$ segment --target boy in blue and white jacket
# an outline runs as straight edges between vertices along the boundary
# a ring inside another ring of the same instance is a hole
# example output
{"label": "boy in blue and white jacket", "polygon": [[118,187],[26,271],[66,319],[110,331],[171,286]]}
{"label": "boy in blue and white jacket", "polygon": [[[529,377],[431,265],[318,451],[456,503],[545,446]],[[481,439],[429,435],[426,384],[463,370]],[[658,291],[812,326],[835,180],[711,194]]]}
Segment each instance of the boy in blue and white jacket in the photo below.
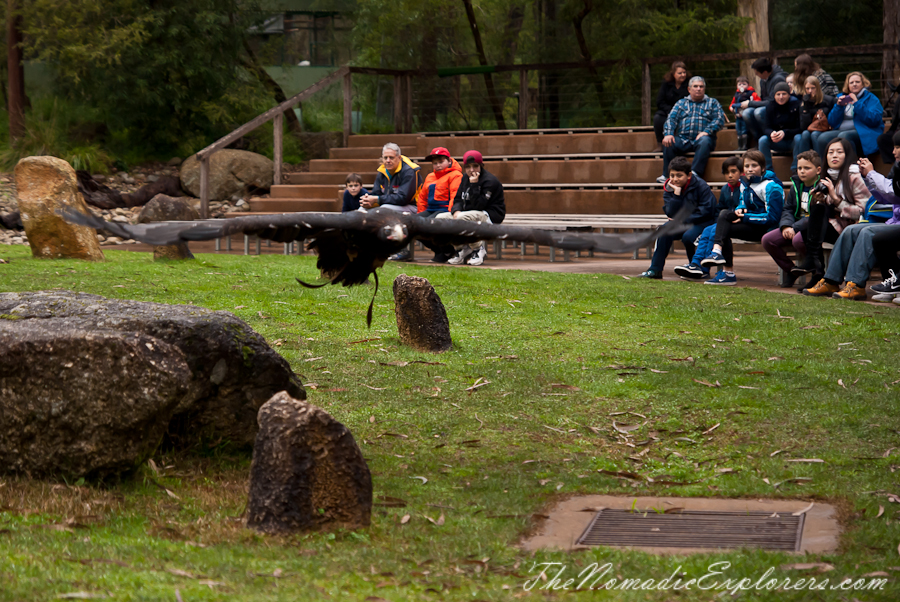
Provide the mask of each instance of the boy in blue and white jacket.
{"label": "boy in blue and white jacket", "polygon": [[782,183],[773,172],[765,170],[765,158],[759,150],[746,151],[743,157],[744,175],[741,179],[740,202],[734,211],[721,211],[717,220],[714,244],[711,253],[700,262],[703,267],[724,266],[726,267],[705,284],[724,285],[736,285],[736,276],[732,269],[733,259],[732,238],[750,241],[759,242],[766,233],[778,226],[784,203],[784,191]]}

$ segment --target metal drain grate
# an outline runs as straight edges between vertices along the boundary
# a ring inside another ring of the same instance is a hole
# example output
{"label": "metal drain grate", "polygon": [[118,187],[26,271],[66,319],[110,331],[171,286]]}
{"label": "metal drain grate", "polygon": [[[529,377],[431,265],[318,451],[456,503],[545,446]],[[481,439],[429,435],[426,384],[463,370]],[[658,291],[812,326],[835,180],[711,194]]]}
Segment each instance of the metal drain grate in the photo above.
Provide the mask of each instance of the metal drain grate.
{"label": "metal drain grate", "polygon": [[684,548],[741,548],[746,547],[773,550],[799,551],[805,515],[796,516],[757,512],[682,511],[678,513],[661,514],[654,511],[634,512],[627,510],[604,509],[598,512],[578,541],[578,545]]}

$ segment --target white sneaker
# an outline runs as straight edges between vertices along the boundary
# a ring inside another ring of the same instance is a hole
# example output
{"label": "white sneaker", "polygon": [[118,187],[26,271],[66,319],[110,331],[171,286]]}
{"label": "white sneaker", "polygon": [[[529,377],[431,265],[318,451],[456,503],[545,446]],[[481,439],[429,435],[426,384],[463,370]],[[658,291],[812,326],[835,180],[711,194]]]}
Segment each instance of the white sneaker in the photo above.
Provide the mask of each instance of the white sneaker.
{"label": "white sneaker", "polygon": [[656,182],[662,184],[664,184],[667,178],[665,175],[661,175],[657,177]]}
{"label": "white sneaker", "polygon": [[487,254],[485,246],[483,244],[478,250],[474,252],[467,262],[468,265],[475,266],[482,265],[485,258]]}
{"label": "white sneaker", "polygon": [[448,260],[447,264],[455,265],[459,265],[465,262],[474,252],[470,247],[465,246],[457,252],[456,256]]}
{"label": "white sneaker", "polygon": [[882,293],[873,295],[870,299],[872,301],[879,302],[888,303],[892,302],[897,295],[890,293]]}

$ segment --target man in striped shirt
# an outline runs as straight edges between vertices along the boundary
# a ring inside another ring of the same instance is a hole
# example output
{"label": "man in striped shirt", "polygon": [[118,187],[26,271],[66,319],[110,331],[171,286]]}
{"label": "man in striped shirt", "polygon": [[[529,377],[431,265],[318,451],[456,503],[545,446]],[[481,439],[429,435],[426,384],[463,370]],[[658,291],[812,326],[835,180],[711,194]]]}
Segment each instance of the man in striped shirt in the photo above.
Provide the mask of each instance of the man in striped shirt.
{"label": "man in striped shirt", "polygon": [[[691,170],[699,176],[703,177],[710,154],[715,149],[717,132],[725,125],[725,114],[719,102],[705,94],[705,80],[697,75],[689,81],[689,96],[678,101],[670,113],[664,127],[663,148],[663,174],[668,173],[668,163],[676,156],[694,152]],[[667,176],[663,175],[656,180],[663,183]]]}

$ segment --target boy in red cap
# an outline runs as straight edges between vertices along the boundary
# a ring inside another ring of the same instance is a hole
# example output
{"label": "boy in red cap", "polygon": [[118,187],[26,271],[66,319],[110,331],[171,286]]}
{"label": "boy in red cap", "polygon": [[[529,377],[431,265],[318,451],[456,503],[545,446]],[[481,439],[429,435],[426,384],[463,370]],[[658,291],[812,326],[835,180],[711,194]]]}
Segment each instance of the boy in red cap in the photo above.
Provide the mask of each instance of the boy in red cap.
{"label": "boy in red cap", "polygon": [[[465,174],[454,198],[449,212],[436,215],[437,219],[460,219],[479,223],[486,222],[496,224],[501,223],[505,217],[505,203],[502,185],[497,178],[484,169],[482,153],[471,149],[465,153],[463,159]],[[481,265],[486,257],[486,250],[483,242],[462,245],[456,248],[458,254],[447,262],[457,266],[464,262],[470,265]]]}
{"label": "boy in red cap", "polygon": [[[435,147],[425,159],[432,162],[433,170],[426,178],[417,196],[416,202],[418,215],[422,217],[433,217],[450,211],[462,178],[462,169],[456,160],[452,158],[448,150],[443,147]],[[422,242],[435,253],[431,261],[437,263],[445,263],[456,253],[452,247],[439,248]]]}

